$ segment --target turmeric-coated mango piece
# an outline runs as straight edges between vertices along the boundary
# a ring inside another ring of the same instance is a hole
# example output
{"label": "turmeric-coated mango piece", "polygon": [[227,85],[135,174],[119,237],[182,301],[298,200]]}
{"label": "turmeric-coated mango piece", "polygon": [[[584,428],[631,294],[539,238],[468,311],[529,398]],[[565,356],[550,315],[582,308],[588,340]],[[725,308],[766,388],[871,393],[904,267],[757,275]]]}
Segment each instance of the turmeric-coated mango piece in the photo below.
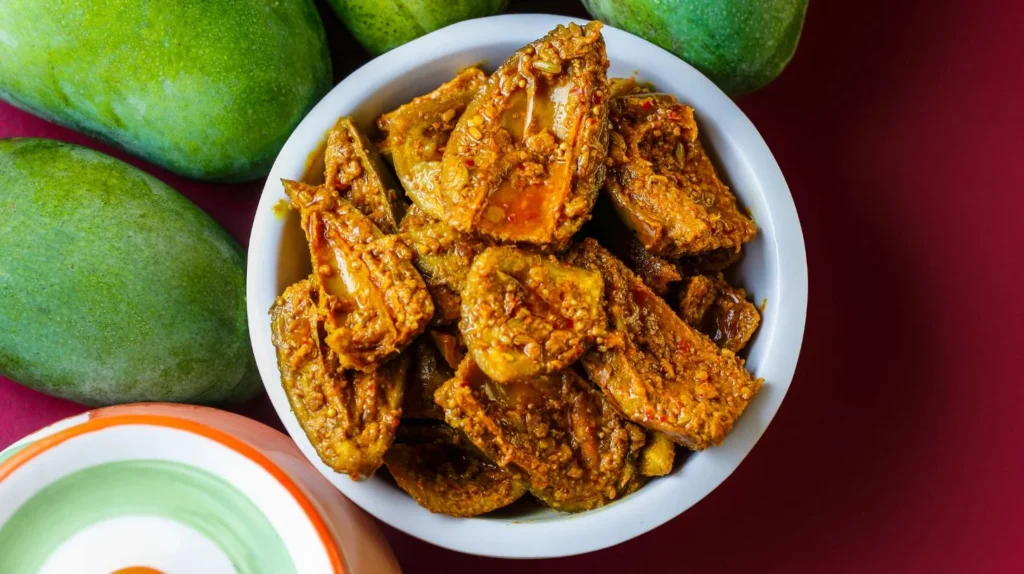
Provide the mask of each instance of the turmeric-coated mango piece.
{"label": "turmeric-coated mango piece", "polygon": [[680,271],[684,276],[698,274],[712,274],[724,271],[739,262],[743,255],[742,249],[738,248],[723,248],[692,255],[682,256],[676,262]]}
{"label": "turmeric-coated mango piece", "polygon": [[739,210],[735,196],[719,178],[699,139],[693,109],[664,94],[633,94],[612,99],[610,121],[612,130],[608,156],[611,160],[604,185],[620,216],[650,252],[667,257],[674,257],[720,249],[737,249],[756,235],[756,227],[753,221]]}
{"label": "turmeric-coated mango piece", "polygon": [[712,275],[695,275],[687,278],[684,289],[680,292],[679,312],[686,323],[705,334],[720,347],[736,353],[740,352],[750,340],[760,323],[760,313],[754,304],[747,300],[745,290],[728,285],[722,273]]}
{"label": "turmeric-coated mango piece", "polygon": [[565,264],[550,256],[527,252],[513,246],[490,247],[475,259],[470,269],[463,294],[460,327],[470,352],[477,365],[492,379],[501,382],[520,380],[539,374],[551,373],[568,366],[580,358],[587,348],[605,335],[607,323],[602,305],[603,285],[600,273]]}
{"label": "turmeric-coated mango piece", "polygon": [[530,492],[544,503],[560,511],[575,512],[599,507],[635,490],[639,485],[637,465],[640,450],[645,439],[643,430],[622,418],[599,391],[570,369],[522,382],[501,384],[490,380],[468,356],[460,366],[455,377],[438,389],[434,399],[445,410],[445,420],[498,465],[526,473]]}
{"label": "turmeric-coated mango piece", "polygon": [[462,231],[479,233],[502,241],[525,242],[541,245],[566,243],[587,219],[604,175],[604,161],[607,148],[607,59],[600,23],[592,22],[583,27],[575,24],[557,27],[546,36],[517,51],[490,76],[484,89],[472,100],[451,134],[441,162],[445,221]]}
{"label": "turmeric-coated mango piece", "polygon": [[424,278],[435,305],[434,325],[445,325],[457,321],[461,313],[461,295],[469,269],[475,257],[486,248],[489,242],[450,227],[447,223],[430,218],[422,209],[414,204],[407,213],[400,226],[400,238],[415,251],[414,264]]}
{"label": "turmeric-coated mango piece", "polygon": [[679,314],[686,323],[692,327],[698,329],[707,313],[719,295],[719,284],[711,275],[694,275],[686,278],[683,286],[679,293]]}
{"label": "turmeric-coated mango piece", "polygon": [[594,240],[588,238],[575,247],[569,257],[569,262],[601,273],[604,279],[606,310],[609,317],[611,331],[621,337],[621,344],[592,350],[581,359],[590,379],[604,390],[605,394],[628,419],[668,435],[676,442],[697,451],[720,444],[764,382],[754,378],[745,370],[743,360],[727,349],[720,349],[707,337],[686,324],[672,309],[621,262]]}
{"label": "turmeric-coated mango piece", "polygon": [[431,339],[443,358],[452,370],[457,369],[461,363],[465,355],[466,350],[464,342],[461,337],[461,333],[453,334],[437,329],[432,329],[429,333]]}
{"label": "turmeric-coated mango piece", "polygon": [[416,339],[411,347],[411,367],[405,391],[402,415],[403,419],[428,419],[443,420],[443,412],[434,401],[434,393],[442,384],[454,376],[454,369],[450,367],[430,336],[425,333]]}
{"label": "turmeric-coated mango piece", "polygon": [[361,479],[371,476],[382,463],[385,452],[391,445],[400,419],[407,363],[404,357],[399,357],[381,366],[372,373],[343,370],[337,356],[321,339],[322,320],[319,314],[317,300],[319,292],[312,277],[291,286],[277,299],[271,311],[271,333],[277,356],[283,387],[298,421],[323,462],[336,471]]}
{"label": "turmeric-coated mango piece", "polygon": [[660,296],[664,297],[672,290],[675,284],[683,280],[683,276],[676,263],[648,251],[640,240],[636,238],[619,218],[608,199],[601,196],[595,206],[592,219],[585,228],[585,232],[596,239],[639,276],[644,283]]}
{"label": "turmeric-coated mango piece", "polygon": [[406,202],[398,190],[398,186],[382,162],[378,151],[358,128],[352,118],[341,117],[329,134],[325,154],[325,186],[337,192],[340,197],[350,202],[373,222],[383,233],[390,234],[395,233],[406,209]]}
{"label": "turmeric-coated mango piece", "polygon": [[381,363],[397,354],[423,330],[434,313],[434,307],[424,282],[412,263],[414,253],[398,236],[382,234],[369,218],[326,186],[313,186],[286,180],[284,185],[294,207],[300,210],[302,227],[310,245],[314,282],[319,291],[318,302],[326,334],[325,342],[337,355],[342,368],[371,372]]}
{"label": "turmeric-coated mango piece", "polygon": [[468,517],[481,515],[506,506],[516,501],[526,493],[526,485],[522,477],[493,463],[473,450],[446,443],[425,443],[421,444],[394,444],[385,456],[385,463],[399,487],[411,496],[420,505],[432,512],[457,517]]}
{"label": "turmeric-coated mango piece", "polygon": [[640,474],[647,477],[662,476],[669,474],[672,470],[675,458],[675,444],[668,435],[659,432],[647,431],[647,441],[640,454]]}
{"label": "turmeric-coated mango piece", "polygon": [[445,216],[444,208],[443,189],[440,182],[442,157],[453,129],[472,99],[485,85],[487,77],[480,69],[471,67],[462,71],[454,78],[428,94],[418,97],[377,119],[376,123],[384,138],[382,152],[391,159],[397,175],[410,199],[434,219],[443,220]]}

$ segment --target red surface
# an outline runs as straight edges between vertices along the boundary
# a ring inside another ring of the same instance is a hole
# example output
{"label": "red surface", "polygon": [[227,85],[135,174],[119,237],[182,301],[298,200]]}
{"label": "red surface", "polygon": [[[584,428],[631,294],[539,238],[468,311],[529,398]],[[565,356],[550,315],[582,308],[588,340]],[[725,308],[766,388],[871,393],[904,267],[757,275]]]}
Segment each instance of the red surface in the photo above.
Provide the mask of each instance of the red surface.
{"label": "red surface", "polygon": [[[735,474],[700,504],[656,531],[618,547],[580,557],[527,564],[457,555],[388,530],[389,538],[407,572],[427,571],[548,572],[1024,572],[1024,497],[1024,436],[1019,427],[1024,385],[1015,357],[1024,343],[1022,302],[1024,226],[1019,217],[1024,207],[1024,114],[1018,101],[1024,91],[1024,6],[1014,0],[956,1],[812,0],[801,48],[787,72],[770,87],[739,100],[773,150],[789,182],[802,219],[810,267],[810,310],[801,362],[786,402],[760,443]],[[245,244],[261,184],[227,187],[190,183],[133,160],[184,192]],[[0,379],[0,446],[82,407],[46,397]],[[46,136],[109,148],[0,105],[0,136]],[[262,402],[243,411],[279,426],[272,411]]]}

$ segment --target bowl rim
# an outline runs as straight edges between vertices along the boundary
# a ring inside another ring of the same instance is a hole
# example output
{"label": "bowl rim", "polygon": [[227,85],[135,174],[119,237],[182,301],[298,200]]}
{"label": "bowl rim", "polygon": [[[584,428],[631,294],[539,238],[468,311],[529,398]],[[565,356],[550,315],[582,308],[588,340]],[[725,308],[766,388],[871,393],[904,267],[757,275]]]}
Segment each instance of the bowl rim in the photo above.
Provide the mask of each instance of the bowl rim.
{"label": "bowl rim", "polygon": [[269,267],[277,268],[280,243],[271,240],[268,233],[284,224],[272,212],[282,195],[279,178],[300,178],[307,160],[339,115],[348,115],[401,74],[434,61],[515,38],[527,38],[521,45],[540,37],[559,24],[587,22],[577,18],[540,14],[507,14],[457,23],[409,42],[366,63],[341,81],[308,113],[289,138],[274,163],[263,190],[251,232],[246,285],[250,336],[261,376],[273,404],[289,435],[312,464],[349,499],[384,523],[426,542],[463,553],[505,558],[546,558],[576,555],[614,546],[647,532],[676,517],[720,485],[734,471],[757,442],[777,412],[792,381],[802,343],[807,307],[807,270],[805,246],[795,205],[779,166],[760,134],[734,102],[699,71],[664,49],[631,34],[607,25],[603,29],[607,43],[642,55],[648,69],[671,70],[673,76],[685,78],[688,94],[700,93],[698,114],[716,119],[721,137],[743,153],[741,160],[756,177],[756,189],[748,194],[761,197],[769,219],[758,218],[760,228],[771,227],[775,258],[765,264],[775,269],[776,310],[774,324],[762,326],[758,338],[768,338],[760,372],[771,371],[771,393],[760,392],[751,404],[758,404],[756,418],[750,406],[722,446],[692,455],[685,467],[701,461],[697,475],[670,484],[671,475],[652,482],[636,493],[598,509],[570,516],[566,520],[509,522],[484,518],[462,519],[430,514],[402,493],[389,494],[381,489],[379,476],[359,483],[324,466],[295,418],[281,385],[274,348],[270,341],[268,309],[258,308],[254,294],[261,290]]}

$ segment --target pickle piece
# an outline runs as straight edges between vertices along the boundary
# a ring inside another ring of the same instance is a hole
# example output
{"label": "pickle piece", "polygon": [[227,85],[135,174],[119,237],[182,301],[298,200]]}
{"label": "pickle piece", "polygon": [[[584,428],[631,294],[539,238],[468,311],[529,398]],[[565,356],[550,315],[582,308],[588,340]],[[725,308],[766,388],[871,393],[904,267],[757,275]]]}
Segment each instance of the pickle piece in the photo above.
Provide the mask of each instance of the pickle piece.
{"label": "pickle piece", "polygon": [[460,366],[454,378],[443,385],[435,395],[436,402],[444,408],[446,421],[489,457],[503,467],[520,470],[526,475],[530,492],[544,503],[559,511],[576,512],[596,508],[632,492],[639,486],[637,463],[645,438],[641,428],[623,419],[599,391],[570,370],[524,382],[502,384],[490,381],[468,356]]}
{"label": "pickle piece", "polygon": [[712,277],[705,275],[696,275],[687,278],[682,289],[679,294],[679,314],[686,323],[692,327],[699,328],[705,316],[717,298],[719,290],[717,283]]}
{"label": "pickle piece", "polygon": [[683,280],[683,276],[675,263],[649,252],[622,222],[616,214],[614,209],[606,198],[599,198],[593,213],[593,218],[585,230],[622,261],[648,285],[654,292],[663,297],[669,294],[674,284]]}
{"label": "pickle piece", "polygon": [[637,83],[635,77],[617,77],[608,79],[609,87],[609,97],[613,98],[628,95],[647,92],[650,91]]}
{"label": "pickle piece", "polygon": [[325,186],[313,186],[285,180],[284,185],[294,207],[300,210],[302,227],[309,242],[315,283],[319,290],[319,308],[326,332],[325,342],[338,356],[342,368],[369,372],[409,344],[425,327],[434,313],[434,307],[425,284],[412,263],[414,252],[396,236],[383,234],[364,214]]}
{"label": "pickle piece", "polygon": [[663,297],[671,291],[672,285],[682,280],[682,276],[673,263],[657,255],[650,253],[636,237],[628,236],[619,244],[616,253],[641,279],[648,286],[658,295]]}
{"label": "pickle piece", "polygon": [[693,109],[664,94],[634,94],[613,99],[611,105],[612,141],[607,155],[612,159],[604,185],[620,216],[650,252],[667,257],[674,257],[725,248],[737,249],[756,235],[756,226],[751,219],[739,211],[736,198],[717,176],[715,169],[698,139]]}
{"label": "pickle piece", "polygon": [[698,254],[680,257],[677,261],[677,265],[683,275],[710,274],[721,272],[739,262],[742,257],[742,250],[738,247],[719,249]]}
{"label": "pickle piece", "polygon": [[414,264],[423,276],[435,304],[434,324],[443,325],[457,321],[461,313],[461,292],[465,286],[466,277],[474,258],[487,246],[487,242],[452,228],[447,223],[430,219],[421,208],[413,206],[402,221],[400,235],[405,243],[416,252]]}
{"label": "pickle piece", "polygon": [[358,480],[368,478],[382,464],[384,455],[393,441],[400,418],[407,365],[406,357],[400,357],[383,365],[371,374],[342,370],[337,355],[322,342],[322,324],[317,305],[318,289],[312,277],[289,287],[276,301],[270,312],[272,341],[275,347],[283,386],[295,416],[323,462],[336,471],[347,474]]}
{"label": "pickle piece", "polygon": [[499,240],[540,244],[565,244],[587,219],[604,176],[607,141],[607,59],[600,23],[592,22],[583,27],[573,24],[558,27],[542,38],[514,53],[488,80],[485,89],[473,99],[453,130],[442,160],[443,210],[447,223],[463,231],[480,233]]}
{"label": "pickle piece", "polygon": [[464,289],[460,327],[472,357],[489,378],[499,382],[509,382],[559,370],[578,360],[589,346],[605,335],[607,322],[602,306],[603,285],[600,273],[564,264],[553,257],[530,253],[514,247],[489,247],[473,261]]}
{"label": "pickle piece", "polygon": [[454,372],[429,336],[425,334],[417,338],[411,347],[412,364],[404,395],[402,419],[428,419],[443,420],[443,412],[435,403],[433,397],[437,388],[454,376]]}
{"label": "pickle piece", "polygon": [[390,234],[395,233],[406,209],[405,201],[400,194],[396,182],[383,164],[379,153],[358,128],[351,117],[341,117],[329,134],[325,154],[325,186],[337,192],[340,197],[350,202],[373,222],[383,233]]}
{"label": "pickle piece", "polygon": [[429,334],[435,346],[451,369],[456,369],[463,359],[465,354],[465,349],[460,337],[437,329],[432,329]]}
{"label": "pickle piece", "polygon": [[469,448],[475,448],[464,438],[462,434],[443,422],[443,418],[439,420],[411,420],[404,417],[396,432],[395,443],[413,445],[428,444],[444,444]]}
{"label": "pickle piece", "polygon": [[688,278],[685,289],[680,292],[680,314],[686,323],[705,334],[720,347],[737,353],[745,347],[760,323],[760,314],[757,308],[746,299],[745,289],[733,287],[727,283],[721,273],[714,275],[696,275]]}
{"label": "pickle piece", "polygon": [[641,475],[649,477],[668,475],[672,470],[675,458],[675,443],[664,433],[648,431],[647,436],[647,441],[641,452],[639,470]]}
{"label": "pickle piece", "polygon": [[720,350],[709,338],[690,327],[659,297],[623,264],[594,240],[588,238],[574,248],[569,258],[572,263],[601,273],[604,277],[606,309],[613,333],[621,338],[620,344],[592,350],[581,359],[590,379],[604,390],[605,394],[627,418],[652,430],[664,432],[676,442],[695,450],[702,450],[713,444],[720,444],[763,383],[762,379],[755,379],[745,370],[743,360],[727,349]]}
{"label": "pickle piece", "polygon": [[470,102],[486,83],[487,76],[478,68],[466,68],[454,78],[428,94],[421,96],[378,118],[376,123],[384,138],[382,150],[386,157],[390,157],[396,173],[410,199],[434,219],[444,219],[443,189],[440,184],[441,160],[452,130]]}
{"label": "pickle piece", "polygon": [[448,444],[438,443],[426,443],[416,445],[394,444],[385,456],[385,463],[399,487],[407,493],[419,504],[431,512],[458,517],[478,516],[506,506],[516,501],[526,493],[525,482],[514,473],[499,466],[472,451]]}

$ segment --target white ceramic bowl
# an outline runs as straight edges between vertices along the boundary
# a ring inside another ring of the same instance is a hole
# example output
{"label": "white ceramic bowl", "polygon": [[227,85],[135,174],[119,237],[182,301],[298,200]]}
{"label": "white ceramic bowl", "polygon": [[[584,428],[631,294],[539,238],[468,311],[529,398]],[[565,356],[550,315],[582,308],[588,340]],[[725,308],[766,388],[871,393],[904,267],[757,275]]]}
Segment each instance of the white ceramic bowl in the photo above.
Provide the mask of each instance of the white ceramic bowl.
{"label": "white ceramic bowl", "polygon": [[279,217],[273,207],[285,197],[279,179],[301,179],[310,154],[316,150],[338,116],[353,115],[362,127],[369,129],[374,118],[449,80],[459,69],[484,62],[489,72],[521,46],[574,19],[545,15],[506,15],[459,23],[421,38],[376,58],[344,79],[306,117],[285,144],[270,173],[255,217],[248,257],[247,292],[250,333],[259,369],[274,406],[292,437],[312,463],[351,500],[385,523],[423,540],[460,552],[499,557],[552,557],[578,554],[612,546],[648,531],[677,516],[712,491],[734,471],[765,430],[781,404],[795,370],[804,329],[807,295],[807,275],[804,245],[796,210],[781,171],[758,131],[732,101],[699,72],[670,53],[628,33],[607,26],[604,30],[612,76],[634,75],[696,108],[701,137],[710,147],[723,176],[761,227],[758,237],[748,245],[736,277],[757,302],[768,300],[761,326],[748,352],[747,367],[766,382],[722,446],[692,455],[670,475],[652,481],[637,492],[603,508],[573,515],[538,509],[525,515],[461,519],[431,514],[391,484],[379,478],[357,483],[323,465],[294,417],[282,388],[270,334],[268,311],[277,295],[309,272],[308,252],[296,216]]}

